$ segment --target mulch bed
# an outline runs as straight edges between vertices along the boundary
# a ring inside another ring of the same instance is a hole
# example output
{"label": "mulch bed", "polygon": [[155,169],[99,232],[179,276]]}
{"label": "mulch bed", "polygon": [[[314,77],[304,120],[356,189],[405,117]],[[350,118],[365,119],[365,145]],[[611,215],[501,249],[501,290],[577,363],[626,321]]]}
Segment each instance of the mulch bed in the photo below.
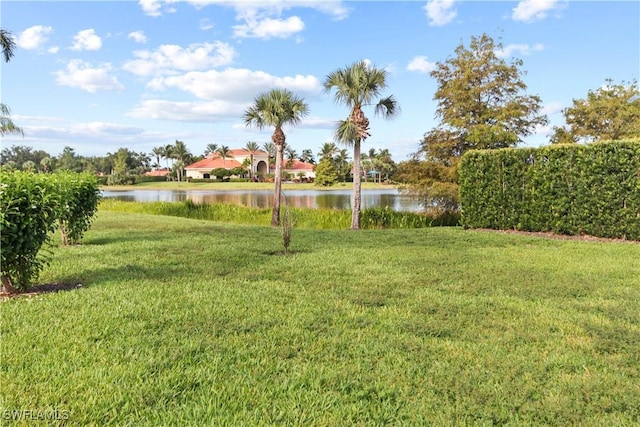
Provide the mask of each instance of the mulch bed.
{"label": "mulch bed", "polygon": [[0,292],[0,301],[5,301],[14,298],[26,298],[33,297],[44,294],[49,293],[55,292],[66,291],[82,288],[83,285],[79,283],[54,283],[50,284],[34,285],[29,292],[9,294],[5,292]]}

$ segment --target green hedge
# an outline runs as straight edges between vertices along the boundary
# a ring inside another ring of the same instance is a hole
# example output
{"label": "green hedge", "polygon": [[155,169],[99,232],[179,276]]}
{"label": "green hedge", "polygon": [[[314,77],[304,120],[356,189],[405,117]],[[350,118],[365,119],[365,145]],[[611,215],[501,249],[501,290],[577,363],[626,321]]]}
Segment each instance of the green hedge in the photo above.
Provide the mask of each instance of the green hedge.
{"label": "green hedge", "polygon": [[70,172],[64,172],[52,174],[38,174],[21,171],[8,172],[0,171],[0,241],[2,287],[8,292],[28,290],[32,281],[36,279],[40,271],[49,262],[46,253],[41,249],[50,241],[51,233],[61,224],[68,243],[76,243],[88,228],[95,213],[100,197],[98,182],[95,177],[87,173],[78,174]]}
{"label": "green hedge", "polygon": [[471,151],[463,156],[460,166],[461,225],[470,228],[514,229],[528,231],[549,231],[561,234],[576,235],[586,234],[592,236],[640,240],[640,140],[603,142],[586,145],[558,145],[536,148]]}

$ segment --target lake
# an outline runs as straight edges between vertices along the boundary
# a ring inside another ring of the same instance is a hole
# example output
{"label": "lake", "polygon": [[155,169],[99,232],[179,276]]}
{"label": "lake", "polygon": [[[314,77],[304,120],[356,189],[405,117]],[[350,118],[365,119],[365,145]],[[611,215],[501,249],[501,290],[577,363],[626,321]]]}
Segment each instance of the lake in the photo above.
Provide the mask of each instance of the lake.
{"label": "lake", "polygon": [[[125,201],[154,202],[159,201],[172,202],[191,200],[196,203],[214,204],[218,203],[237,204],[253,207],[265,208],[273,206],[273,190],[228,190],[221,191],[207,190],[102,190],[103,198],[112,198]],[[309,208],[350,209],[352,189],[342,190],[288,190],[283,192],[289,206]],[[421,210],[421,205],[413,198],[399,194],[398,189],[362,189],[362,209],[373,207],[388,207],[396,211],[409,211],[416,212]]]}

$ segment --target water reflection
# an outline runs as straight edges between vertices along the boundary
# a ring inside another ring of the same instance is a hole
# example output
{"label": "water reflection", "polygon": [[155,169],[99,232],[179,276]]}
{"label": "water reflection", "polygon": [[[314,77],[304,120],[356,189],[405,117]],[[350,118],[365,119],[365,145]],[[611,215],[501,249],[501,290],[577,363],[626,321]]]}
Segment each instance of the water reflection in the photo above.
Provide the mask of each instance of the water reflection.
{"label": "water reflection", "polygon": [[[161,201],[168,202],[191,200],[196,203],[202,203],[213,204],[217,203],[238,204],[253,207],[265,208],[273,206],[273,192],[269,190],[244,190],[226,191],[204,190],[103,190],[103,197],[128,201],[151,202]],[[290,206],[310,208],[339,209],[350,209],[351,203],[351,189],[343,190],[289,190],[284,193]],[[388,207],[397,211],[421,211],[421,206],[417,201],[409,197],[400,195],[396,189],[362,189],[362,208],[377,207]]]}

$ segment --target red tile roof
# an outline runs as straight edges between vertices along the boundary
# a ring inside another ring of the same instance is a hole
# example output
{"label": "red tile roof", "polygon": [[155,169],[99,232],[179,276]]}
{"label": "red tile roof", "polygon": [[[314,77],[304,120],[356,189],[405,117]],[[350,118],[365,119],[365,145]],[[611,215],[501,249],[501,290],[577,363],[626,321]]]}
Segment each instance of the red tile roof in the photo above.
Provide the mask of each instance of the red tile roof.
{"label": "red tile roof", "polygon": [[292,164],[290,168],[288,165],[289,160],[288,159],[284,159],[283,169],[284,168],[289,170],[293,169],[294,170],[313,170],[314,166],[313,164],[300,161],[301,160],[295,159],[292,162]]}
{"label": "red tile roof", "polygon": [[143,175],[146,176],[161,176],[163,177],[167,175],[171,172],[169,169],[164,169],[160,170],[152,170],[144,173]]}
{"label": "red tile roof", "polygon": [[221,157],[218,156],[214,157],[208,157],[204,159],[192,164],[185,167],[185,169],[201,169],[212,170],[217,168],[221,168],[232,169],[241,166],[241,163],[236,160],[232,158],[225,158],[224,161]]}

